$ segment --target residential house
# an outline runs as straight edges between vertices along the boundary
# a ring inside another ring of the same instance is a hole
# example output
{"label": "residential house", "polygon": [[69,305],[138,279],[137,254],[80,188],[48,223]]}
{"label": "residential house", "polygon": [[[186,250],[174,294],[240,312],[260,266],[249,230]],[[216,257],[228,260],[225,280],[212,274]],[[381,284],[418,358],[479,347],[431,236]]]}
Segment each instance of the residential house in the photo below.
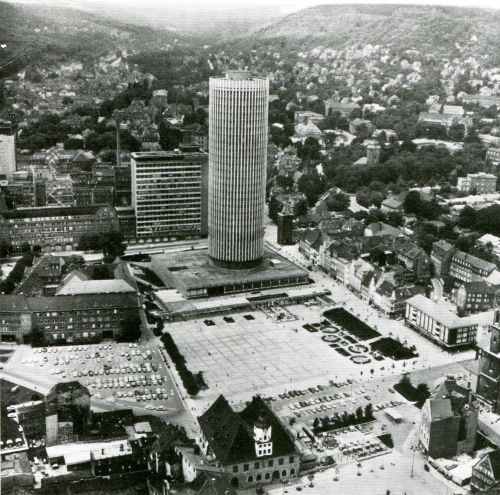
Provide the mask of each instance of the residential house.
{"label": "residential house", "polygon": [[465,282],[455,291],[455,303],[457,307],[458,313],[462,316],[475,313],[487,311],[493,309],[497,306],[498,298],[500,294],[500,286],[491,284],[486,281],[480,280],[481,281]]}
{"label": "residential house", "polygon": [[318,264],[318,260],[321,247],[324,243],[325,237],[322,231],[318,228],[314,228],[312,229],[307,229],[300,234],[299,243],[299,251],[314,265]]}
{"label": "residential house", "polygon": [[353,110],[357,109],[362,110],[359,104],[355,102],[342,102],[333,98],[329,99],[324,101],[325,109],[325,116],[331,115],[335,113],[339,113],[345,117],[349,117]]}
{"label": "residential house", "polygon": [[434,266],[436,276],[440,277],[448,275],[452,258],[457,249],[454,246],[443,240],[439,240],[433,244],[431,255],[431,260]]}
{"label": "residential house", "polygon": [[476,464],[472,467],[471,488],[472,493],[482,492],[489,489],[500,483],[500,448],[483,455]]}
{"label": "residential house", "polygon": [[468,282],[480,280],[489,276],[496,268],[495,264],[486,261],[482,259],[464,252],[458,250],[452,255],[449,272],[449,275],[457,281],[462,282]]}
{"label": "residential house", "polygon": [[404,208],[404,200],[393,198],[386,198],[381,204],[381,210],[385,212],[392,212],[390,211],[399,212],[403,212]]}
{"label": "residential house", "polygon": [[369,301],[370,298],[369,289],[371,281],[376,273],[375,268],[369,263],[360,258],[352,263],[349,267],[348,282],[347,284],[349,289],[364,300]]}
{"label": "residential house", "polygon": [[400,263],[408,269],[412,271],[417,282],[424,282],[430,280],[431,276],[431,260],[429,256],[421,247],[409,240],[405,239],[396,239],[393,247],[396,259]]}
{"label": "residential house", "polygon": [[379,222],[374,222],[366,226],[364,233],[364,236],[368,237],[372,237],[376,236],[379,237],[388,236],[394,239],[404,237],[404,233],[398,228],[392,226],[383,222],[377,221]]}

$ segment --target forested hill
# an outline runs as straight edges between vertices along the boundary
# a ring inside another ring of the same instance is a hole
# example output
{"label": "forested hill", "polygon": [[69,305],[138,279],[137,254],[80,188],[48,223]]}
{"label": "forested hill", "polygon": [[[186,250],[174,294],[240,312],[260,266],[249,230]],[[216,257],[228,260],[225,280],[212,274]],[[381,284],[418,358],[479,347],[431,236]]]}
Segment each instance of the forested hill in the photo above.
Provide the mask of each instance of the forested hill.
{"label": "forested hill", "polygon": [[377,45],[392,45],[396,48],[409,49],[416,49],[423,53],[455,54],[472,40],[484,52],[490,53],[492,57],[500,57],[500,11],[449,7],[381,5],[320,5],[291,14],[283,19],[255,32],[241,42],[247,44],[250,40],[253,46],[260,44],[271,45],[279,40],[308,49],[319,44],[334,48],[357,43]]}
{"label": "forested hill", "polygon": [[54,62],[66,62],[70,60],[95,61],[101,55],[124,46],[132,46],[140,50],[158,44],[158,40],[165,44],[180,36],[165,32],[159,33],[154,29],[126,24],[77,10],[27,4],[12,4],[0,1],[0,79],[15,73],[30,64],[44,65]]}

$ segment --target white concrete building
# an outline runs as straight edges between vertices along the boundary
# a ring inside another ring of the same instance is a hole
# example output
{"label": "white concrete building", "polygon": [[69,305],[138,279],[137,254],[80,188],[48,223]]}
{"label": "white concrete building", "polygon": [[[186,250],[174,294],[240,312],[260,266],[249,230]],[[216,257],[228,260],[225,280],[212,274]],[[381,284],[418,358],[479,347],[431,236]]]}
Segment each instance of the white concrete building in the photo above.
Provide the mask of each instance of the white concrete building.
{"label": "white concrete building", "polygon": [[252,77],[249,71],[239,71],[229,71],[225,78],[209,78],[209,205],[208,209],[209,257],[218,265],[233,268],[258,265],[264,254],[264,224],[267,148],[269,83],[268,79]]}
{"label": "white concrete building", "polygon": [[0,122],[0,179],[4,176],[3,178],[11,179],[16,170],[15,138],[15,134],[11,132],[11,127],[10,123],[4,123]]}

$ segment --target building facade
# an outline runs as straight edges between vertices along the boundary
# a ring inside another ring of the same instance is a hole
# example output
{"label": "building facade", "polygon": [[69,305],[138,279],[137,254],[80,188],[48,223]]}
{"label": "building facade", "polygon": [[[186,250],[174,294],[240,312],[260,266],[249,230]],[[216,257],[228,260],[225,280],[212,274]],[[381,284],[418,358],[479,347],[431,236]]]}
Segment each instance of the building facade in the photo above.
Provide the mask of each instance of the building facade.
{"label": "building facade", "polygon": [[264,221],[267,151],[269,80],[252,77],[249,71],[230,71],[225,78],[210,78],[209,117],[209,206],[208,210],[209,256],[215,264],[231,268],[254,266],[260,264],[264,251]]}
{"label": "building facade", "polygon": [[15,139],[15,134],[12,130],[11,122],[0,122],[0,178],[5,178],[10,179],[16,171],[16,162]]}
{"label": "building facade", "polygon": [[54,207],[32,208],[0,211],[0,236],[10,241],[14,250],[18,250],[23,242],[28,242],[32,245],[37,244],[41,246],[44,251],[57,251],[72,250],[77,247],[81,236],[85,234],[107,232],[120,230],[120,224],[115,207],[91,207]]}
{"label": "building facade", "polygon": [[500,449],[497,449],[482,456],[472,469],[471,486],[471,490],[473,493],[478,492],[482,492],[500,483]]}
{"label": "building facade", "polygon": [[477,322],[471,317],[460,318],[452,312],[445,309],[433,301],[420,294],[419,294],[407,300],[406,305],[405,322],[409,327],[417,330],[423,335],[437,343],[439,345],[448,348],[453,348],[470,345],[475,342],[478,328]]}
{"label": "building facade", "polygon": [[482,172],[473,174],[469,174],[465,177],[459,177],[457,180],[457,187],[458,191],[467,193],[474,192],[478,194],[492,194],[496,192],[497,178],[495,175]]}
{"label": "building facade", "polygon": [[195,146],[185,146],[172,152],[166,151],[138,152],[132,154],[131,166],[132,182],[132,204],[135,210],[136,222],[136,234],[138,239],[157,240],[169,240],[181,237],[196,238],[207,234],[208,154]]}
{"label": "building facade", "polygon": [[500,311],[496,310],[493,323],[490,329],[491,333],[489,347],[478,347],[478,354],[480,358],[478,382],[477,383],[477,396],[491,407],[494,412],[500,413]]}
{"label": "building facade", "polygon": [[298,475],[300,464],[299,453],[292,438],[264,401],[258,396],[254,397],[240,413],[235,413],[224,397],[220,396],[204,414],[198,418],[202,435],[197,439],[202,455],[197,463],[193,474],[200,470],[215,469],[225,474],[234,488],[247,487],[278,480],[285,481]]}
{"label": "building facade", "polygon": [[449,271],[449,275],[456,280],[462,282],[470,282],[478,280],[491,274],[492,271],[496,268],[495,264],[486,261],[459,250],[452,255]]}
{"label": "building facade", "polygon": [[476,282],[467,282],[461,285],[455,292],[455,301],[458,312],[461,316],[490,310],[496,307],[497,303],[498,294],[500,294],[500,287],[484,281],[480,281]]}

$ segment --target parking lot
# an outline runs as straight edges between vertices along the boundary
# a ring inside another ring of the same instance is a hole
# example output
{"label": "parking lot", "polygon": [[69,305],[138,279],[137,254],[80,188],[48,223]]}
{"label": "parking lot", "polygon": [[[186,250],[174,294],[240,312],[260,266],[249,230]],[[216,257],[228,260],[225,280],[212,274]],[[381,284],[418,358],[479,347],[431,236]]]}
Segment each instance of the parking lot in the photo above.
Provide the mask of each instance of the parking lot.
{"label": "parking lot", "polygon": [[182,409],[182,404],[167,369],[161,350],[152,340],[150,343],[132,344],[110,342],[92,345],[58,346],[43,348],[31,348],[27,346],[18,346],[6,369],[11,368],[17,372],[23,372],[27,379],[43,381],[42,377],[54,382],[77,380],[88,388],[95,403],[104,402],[117,407],[130,407],[166,413],[175,413]]}

